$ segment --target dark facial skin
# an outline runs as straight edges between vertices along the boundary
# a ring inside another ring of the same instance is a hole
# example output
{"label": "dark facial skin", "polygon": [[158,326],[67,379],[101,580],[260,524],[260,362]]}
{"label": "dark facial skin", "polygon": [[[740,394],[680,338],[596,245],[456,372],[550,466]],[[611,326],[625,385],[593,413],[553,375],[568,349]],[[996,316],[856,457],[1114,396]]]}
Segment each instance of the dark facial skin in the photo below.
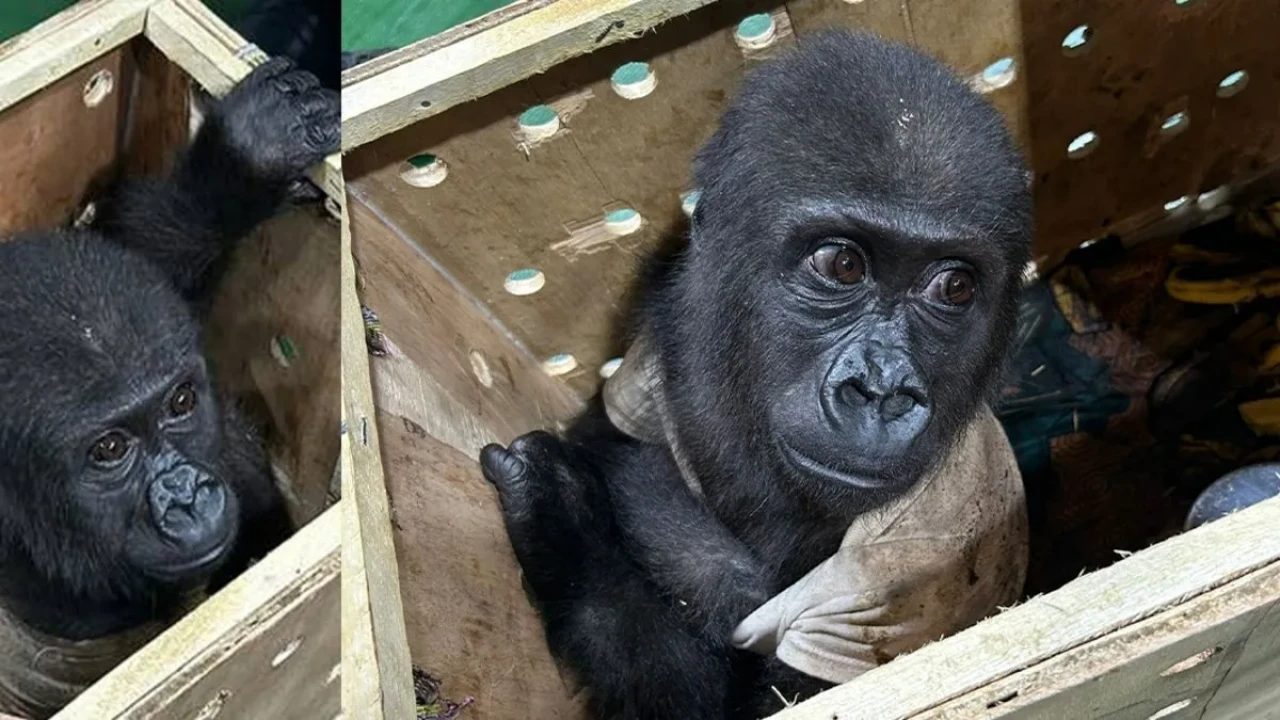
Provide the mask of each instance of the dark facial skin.
{"label": "dark facial skin", "polygon": [[289,521],[256,432],[219,393],[201,344],[201,321],[234,242],[278,211],[292,182],[339,145],[338,97],[280,59],[258,68],[218,104],[168,179],[128,183],[99,205],[99,221],[88,230],[31,233],[0,245],[0,396],[7,410],[0,418],[0,602],[26,622],[45,632],[71,639],[92,638],[168,615],[182,590],[222,584],[289,534]]}
{"label": "dark facial skin", "polygon": [[756,607],[831,555],[852,519],[906,492],[950,447],[992,388],[1013,328],[1016,294],[1033,227],[1024,165],[995,110],[932,59],[863,34],[835,33],[801,37],[798,49],[751,75],[696,160],[696,185],[702,190],[686,249],[658,266],[639,313],[639,325],[655,346],[677,444],[702,486],[702,498],[689,492],[668,448],[631,440],[612,429],[598,402],[560,438],[539,431],[482,451],[481,468],[497,489],[510,539],[544,620],[549,647],[586,686],[596,717],[716,719],[765,716],[783,708],[775,695],[808,697],[824,686],[769,658],[752,657],[730,646],[731,629]]}

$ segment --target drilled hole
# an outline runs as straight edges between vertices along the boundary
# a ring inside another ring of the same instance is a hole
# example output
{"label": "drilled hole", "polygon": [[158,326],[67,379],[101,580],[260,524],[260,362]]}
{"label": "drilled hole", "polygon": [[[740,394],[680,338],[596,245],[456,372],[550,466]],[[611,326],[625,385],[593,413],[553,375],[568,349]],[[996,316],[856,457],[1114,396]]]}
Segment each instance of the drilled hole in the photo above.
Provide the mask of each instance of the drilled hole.
{"label": "drilled hole", "polygon": [[692,217],[700,197],[700,191],[696,190],[692,190],[682,195],[681,200],[681,208],[685,216]]}
{"label": "drilled hole", "polygon": [[614,375],[622,364],[623,360],[621,357],[615,357],[602,364],[599,370],[599,374],[603,379],[608,379]]}
{"label": "drilled hole", "polygon": [[632,100],[642,98],[652,93],[656,87],[657,80],[655,75],[648,64],[643,62],[629,62],[617,68],[611,77],[611,85],[616,94],[626,99]]}
{"label": "drilled hole", "polygon": [[1173,213],[1187,206],[1191,199],[1191,196],[1183,196],[1164,203],[1163,208],[1168,213]]}
{"label": "drilled hole", "polygon": [[402,164],[400,170],[400,176],[403,181],[412,186],[422,188],[429,188],[441,184],[448,177],[449,169],[448,164],[442,159],[432,154],[424,153],[412,157]]}
{"label": "drilled hole", "polygon": [[1188,671],[1202,664],[1215,655],[1223,650],[1221,647],[1213,647],[1200,652],[1177,663],[1171,666],[1161,673],[1162,678]]}
{"label": "drilled hole", "polygon": [[573,371],[578,365],[578,361],[572,354],[566,353],[560,353],[547,358],[542,364],[544,371],[553,376],[561,376]]}
{"label": "drilled hole", "polygon": [[541,271],[534,268],[523,268],[509,273],[504,282],[504,288],[508,293],[518,296],[525,296],[535,294],[545,286],[545,276]]}
{"label": "drilled hole", "polygon": [[83,103],[91,109],[101,104],[112,91],[114,87],[114,79],[112,73],[108,70],[103,69],[96,72],[86,83],[83,90]]}
{"label": "drilled hole", "polygon": [[1166,138],[1175,136],[1186,130],[1189,126],[1190,119],[1188,113],[1184,111],[1180,111],[1170,115],[1163,120],[1160,127],[1160,134]]}
{"label": "drilled hole", "polygon": [[1100,142],[1100,137],[1095,131],[1087,131],[1073,139],[1069,144],[1067,150],[1068,157],[1072,159],[1079,159],[1085,157],[1090,154],[1096,149]]}
{"label": "drilled hole", "polygon": [[604,220],[604,229],[612,235],[619,236],[628,235],[637,231],[643,223],[641,215],[635,210],[631,208],[620,208],[606,213]]}
{"label": "drilled hole", "polygon": [[535,142],[542,141],[556,134],[561,126],[560,117],[554,109],[546,105],[536,105],[523,112],[517,119],[521,134],[526,141]]}
{"label": "drilled hole", "polygon": [[1195,698],[1188,698],[1172,704],[1161,709],[1149,716],[1147,720],[1159,720],[1163,718],[1169,717],[1185,709],[1191,705]]}
{"label": "drilled hole", "polygon": [[490,389],[493,385],[493,379],[487,358],[483,352],[479,350],[470,350],[469,357],[473,373],[482,386]]}
{"label": "drilled hole", "polygon": [[289,659],[298,649],[302,643],[302,638],[298,637],[294,639],[271,660],[271,668],[277,668]]}
{"label": "drilled hole", "polygon": [[1068,56],[1077,56],[1086,52],[1093,35],[1093,30],[1088,24],[1082,24],[1073,29],[1066,35],[1062,41],[1062,49],[1064,54]]}
{"label": "drilled hole", "polygon": [[1200,194],[1197,199],[1197,206],[1203,210],[1213,210],[1227,200],[1230,194],[1230,187],[1223,185]]}
{"label": "drilled hole", "polygon": [[1017,72],[1015,60],[1010,57],[1003,57],[988,65],[977,77],[974,84],[980,92],[991,92],[1010,85],[1016,78]]}
{"label": "drilled hole", "polygon": [[749,16],[739,23],[734,37],[737,44],[744,49],[762,49],[773,43],[776,38],[776,24],[772,16],[766,12]]}
{"label": "drilled hole", "polygon": [[1244,90],[1248,83],[1249,77],[1247,72],[1243,70],[1236,70],[1222,79],[1218,85],[1217,90],[1217,96],[1221,98],[1229,98],[1239,93]]}

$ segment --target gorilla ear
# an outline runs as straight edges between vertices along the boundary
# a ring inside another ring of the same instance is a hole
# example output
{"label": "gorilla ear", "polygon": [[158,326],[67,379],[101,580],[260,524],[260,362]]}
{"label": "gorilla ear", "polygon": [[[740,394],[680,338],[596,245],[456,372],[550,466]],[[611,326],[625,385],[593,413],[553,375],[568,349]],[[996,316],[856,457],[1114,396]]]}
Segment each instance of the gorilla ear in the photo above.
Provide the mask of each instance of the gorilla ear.
{"label": "gorilla ear", "polygon": [[666,441],[660,413],[659,402],[661,378],[647,329],[642,329],[626,352],[620,366],[605,383],[602,392],[604,407],[611,422],[622,432],[644,442],[659,444]]}

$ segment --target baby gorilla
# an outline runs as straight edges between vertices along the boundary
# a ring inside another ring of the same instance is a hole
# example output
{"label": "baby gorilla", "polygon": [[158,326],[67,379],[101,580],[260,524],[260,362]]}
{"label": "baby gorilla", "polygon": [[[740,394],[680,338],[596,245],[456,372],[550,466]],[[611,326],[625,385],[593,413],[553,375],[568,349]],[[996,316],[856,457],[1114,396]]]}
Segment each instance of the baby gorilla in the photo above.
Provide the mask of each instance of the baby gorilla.
{"label": "baby gorilla", "polygon": [[497,487],[507,531],[541,615],[551,651],[585,684],[596,716],[628,719],[760,717],[782,709],[778,699],[810,696],[825,684],[733,645],[734,630],[752,611],[833,555],[854,519],[904,496],[952,450],[965,430],[980,417],[998,432],[987,406],[1013,328],[1015,300],[1033,229],[1024,163],[996,110],[935,60],[864,34],[838,32],[801,37],[796,48],[751,75],[696,160],[695,181],[701,192],[685,250],[657,270],[640,312],[635,337],[650,348],[626,359],[651,364],[647,400],[656,403],[656,431],[620,433],[599,401],[560,438],[539,431],[481,452],[482,471]]}
{"label": "baby gorilla", "polygon": [[[257,68],[216,105],[167,180],[126,184],[103,205],[93,229],[30,232],[0,245],[0,395],[7,409],[0,421],[0,642],[12,657],[0,669],[0,710],[41,717],[51,714],[170,619],[190,592],[223,583],[288,535],[289,523],[257,434],[219,392],[202,348],[201,322],[234,243],[282,207],[291,184],[340,145],[338,94],[319,88],[314,77],[277,58]],[[37,654],[54,646],[72,667],[40,662]]]}

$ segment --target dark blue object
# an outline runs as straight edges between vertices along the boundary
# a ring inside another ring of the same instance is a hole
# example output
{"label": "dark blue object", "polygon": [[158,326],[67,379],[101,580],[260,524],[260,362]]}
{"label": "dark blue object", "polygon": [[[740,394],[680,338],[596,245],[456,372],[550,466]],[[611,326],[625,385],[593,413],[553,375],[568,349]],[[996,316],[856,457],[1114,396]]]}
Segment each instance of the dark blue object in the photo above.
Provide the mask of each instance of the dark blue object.
{"label": "dark blue object", "polygon": [[1280,496],[1280,463],[1264,463],[1238,469],[1217,480],[1199,495],[1188,514],[1184,529],[1189,530],[1271,498]]}

